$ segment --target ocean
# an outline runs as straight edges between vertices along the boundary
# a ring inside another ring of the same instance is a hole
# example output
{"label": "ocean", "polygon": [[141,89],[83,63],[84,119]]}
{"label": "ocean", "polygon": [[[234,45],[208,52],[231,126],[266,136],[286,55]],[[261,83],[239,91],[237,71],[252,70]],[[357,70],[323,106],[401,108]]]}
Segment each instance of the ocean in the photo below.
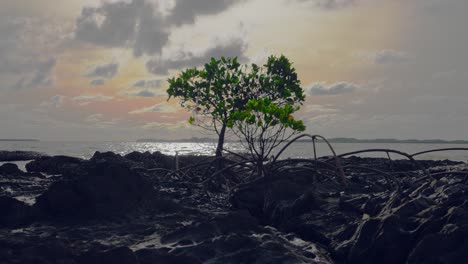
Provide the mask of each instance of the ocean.
{"label": "ocean", "polygon": [[[176,152],[180,155],[213,155],[216,147],[215,143],[179,142],[168,143],[164,142],[152,142],[150,143],[142,142],[75,142],[71,141],[67,142],[53,141],[0,141],[0,150],[14,150],[35,151],[45,153],[49,155],[64,155],[85,158],[89,158],[97,151],[103,152],[110,151],[123,155],[135,151],[143,152],[148,151],[152,152],[159,151],[165,154],[172,155],[176,154]],[[333,143],[332,144],[337,154],[340,154],[365,149],[393,149],[410,154],[433,149],[450,148],[468,148],[468,144],[432,144],[410,143]],[[294,142],[281,156],[281,158],[313,158],[313,144],[305,142]],[[444,151],[425,154],[416,157],[419,159],[443,160],[447,159],[467,162],[468,158],[468,151]],[[331,153],[327,145],[323,143],[316,143],[317,156],[329,156]],[[238,143],[226,143],[226,148],[238,153],[246,152],[246,148]],[[385,153],[367,153],[358,155],[366,157],[387,157]],[[395,154],[391,154],[392,159],[404,158]]]}

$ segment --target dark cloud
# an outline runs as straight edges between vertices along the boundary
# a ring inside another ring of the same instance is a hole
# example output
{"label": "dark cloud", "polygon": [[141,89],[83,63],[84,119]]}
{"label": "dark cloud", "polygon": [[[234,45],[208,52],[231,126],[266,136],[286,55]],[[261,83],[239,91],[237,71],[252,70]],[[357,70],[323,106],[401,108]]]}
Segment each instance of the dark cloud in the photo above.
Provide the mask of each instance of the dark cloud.
{"label": "dark cloud", "polygon": [[97,66],[85,75],[86,77],[95,78],[103,78],[110,79],[114,77],[118,72],[119,64],[117,63],[107,63],[109,64],[99,65]]}
{"label": "dark cloud", "polygon": [[221,12],[233,5],[244,0],[177,0],[174,7],[169,15],[165,17],[156,9],[154,5],[144,0],[133,0],[125,2],[105,2],[101,7],[89,7],[83,8],[81,14],[76,21],[76,25],[75,38],[82,41],[108,47],[121,47],[123,48],[132,47],[135,56],[160,54],[164,46],[168,43],[171,27],[194,23],[196,17],[206,15],[213,15]]}
{"label": "dark cloud", "polygon": [[92,80],[90,83],[90,85],[95,86],[101,86],[105,84],[105,80],[103,79],[94,79],[96,80]]}
{"label": "dark cloud", "polygon": [[306,93],[310,95],[315,95],[319,96],[326,95],[337,95],[342,94],[351,93],[358,89],[358,87],[356,84],[345,82],[339,82],[329,85],[327,85],[323,83],[315,83],[305,89]]}
{"label": "dark cloud", "polygon": [[175,6],[172,11],[171,15],[169,16],[168,21],[172,24],[179,26],[183,24],[193,24],[196,17],[204,15],[213,15],[221,12],[227,9],[237,3],[245,1],[243,0],[215,0],[217,1],[209,0],[177,0]]}
{"label": "dark cloud", "polygon": [[75,38],[79,40],[99,45],[111,47],[133,47],[134,55],[139,56],[145,54],[152,54],[159,53],[168,40],[169,35],[161,15],[154,9],[153,5],[143,0],[134,0],[130,2],[108,2],[97,8],[89,7],[84,8],[81,13],[76,22],[76,27]]}
{"label": "dark cloud", "polygon": [[146,64],[148,71],[154,74],[158,74],[163,75],[168,74],[169,70],[186,68],[191,67],[195,67],[203,64],[209,61],[212,57],[216,58],[220,58],[221,56],[228,57],[238,57],[240,61],[248,61],[244,54],[247,47],[247,44],[241,39],[236,39],[226,43],[220,43],[213,47],[208,49],[201,54],[197,55],[190,52],[179,52],[176,57],[176,59],[170,59],[166,60],[160,59],[153,59],[149,60]]}

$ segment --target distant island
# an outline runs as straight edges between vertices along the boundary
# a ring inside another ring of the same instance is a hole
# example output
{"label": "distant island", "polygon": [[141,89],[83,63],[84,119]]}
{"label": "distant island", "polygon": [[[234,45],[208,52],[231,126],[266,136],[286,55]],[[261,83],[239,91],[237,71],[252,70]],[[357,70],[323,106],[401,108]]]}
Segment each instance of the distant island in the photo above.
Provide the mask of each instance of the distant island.
{"label": "distant island", "polygon": [[22,141],[20,142],[24,141],[33,142],[37,142],[40,140],[32,139],[0,139],[0,141]]}
{"label": "distant island", "polygon": [[[400,143],[423,144],[468,144],[468,141],[464,140],[452,140],[452,141],[437,139],[429,139],[425,140],[413,139],[402,139],[404,140],[398,139],[387,138],[375,139],[366,139],[346,138],[332,138],[328,141],[335,143]],[[317,141],[319,142],[322,140],[318,139]],[[310,141],[310,139],[308,140],[303,140],[306,141]]]}
{"label": "distant island", "polygon": [[[468,140],[452,140],[430,139],[425,140],[413,139],[394,139],[390,138],[372,139],[341,138],[331,138],[327,140],[332,143],[397,143],[420,144],[468,144]],[[210,143],[218,141],[217,139],[209,138],[202,138],[192,137],[194,138],[172,140],[156,139],[139,139],[135,142],[144,142],[149,143],[153,142],[157,143],[176,142],[186,143],[197,142],[197,143],[204,142]],[[310,143],[312,141],[308,139],[301,139],[296,142]],[[237,142],[239,141],[227,140],[225,142]],[[317,142],[323,142],[323,140],[317,139]]]}

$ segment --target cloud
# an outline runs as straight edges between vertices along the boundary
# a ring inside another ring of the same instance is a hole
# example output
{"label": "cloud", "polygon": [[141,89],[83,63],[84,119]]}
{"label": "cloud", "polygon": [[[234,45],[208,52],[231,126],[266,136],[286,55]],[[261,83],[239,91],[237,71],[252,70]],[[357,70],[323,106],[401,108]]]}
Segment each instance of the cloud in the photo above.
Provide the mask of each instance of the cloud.
{"label": "cloud", "polygon": [[147,89],[139,91],[138,92],[130,93],[129,95],[140,97],[156,97],[157,95],[157,94],[149,90],[145,90]]}
{"label": "cloud", "polygon": [[159,53],[168,40],[169,35],[164,24],[161,16],[156,11],[153,5],[143,0],[135,0],[127,2],[106,2],[102,5],[98,7],[85,7],[76,21],[75,39],[106,47],[133,47],[133,52],[136,57],[145,54],[152,54]]}
{"label": "cloud", "polygon": [[159,130],[157,131],[169,129],[170,130],[178,130],[187,131],[189,128],[189,131],[195,131],[199,130],[198,128],[191,125],[186,121],[180,121],[175,123],[163,122],[151,122],[147,123],[142,126],[143,129],[154,130]]}
{"label": "cloud", "polygon": [[51,107],[58,108],[62,106],[63,102],[66,97],[67,96],[58,95],[54,95],[56,96],[53,96],[47,101],[42,102],[40,106],[45,107]]}
{"label": "cloud", "polygon": [[348,7],[355,5],[358,1],[359,0],[299,0],[297,1],[303,2],[310,3],[314,6],[319,8],[332,10],[333,9],[338,9]]}
{"label": "cloud", "polygon": [[2,81],[1,89],[29,89],[53,84],[53,78],[52,74],[57,62],[55,49],[66,37],[66,26],[59,23],[51,19],[45,19],[33,17],[26,17],[5,15],[0,17],[0,58],[0,78]]}
{"label": "cloud", "polygon": [[113,99],[113,97],[111,96],[105,96],[101,94],[96,94],[98,95],[85,95],[77,96],[72,98],[73,101],[76,102],[81,105],[86,105],[93,102],[103,102],[108,101]]}
{"label": "cloud", "polygon": [[381,65],[388,64],[395,64],[404,62],[408,61],[411,57],[410,55],[404,52],[392,50],[384,49],[386,50],[374,51],[361,51],[355,52],[351,55],[356,58],[365,60],[375,64]]}
{"label": "cloud", "polygon": [[177,111],[176,109],[171,106],[170,106],[165,103],[159,103],[152,106],[140,109],[139,109],[129,112],[129,114],[139,114],[155,112],[162,113],[172,113]]}
{"label": "cloud", "polygon": [[164,45],[168,42],[168,34],[161,15],[155,10],[153,5],[143,0],[135,0],[127,2],[105,2],[101,7],[86,7],[82,9],[81,15],[77,18],[76,23],[75,39],[107,47],[133,47],[135,57],[145,54],[152,54],[159,53]]}
{"label": "cloud", "polygon": [[134,83],[133,83],[132,87],[136,87],[143,88],[143,87],[148,88],[157,88],[161,87],[164,81],[161,79],[155,79],[153,80],[139,80]]}
{"label": "cloud", "polygon": [[96,80],[92,80],[90,83],[90,85],[95,86],[101,86],[105,84],[105,80],[101,79],[94,79]]}
{"label": "cloud", "polygon": [[120,119],[116,118],[114,118],[110,120],[104,120],[103,117],[104,117],[103,114],[97,113],[98,114],[93,114],[89,116],[84,119],[84,122],[89,123],[99,128],[106,128],[111,127],[117,125],[117,124]]}
{"label": "cloud", "polygon": [[351,93],[358,89],[360,87],[359,86],[353,83],[343,82],[338,82],[333,84],[327,85],[324,83],[314,83],[309,86],[310,87],[305,88],[306,93],[310,95],[315,95],[319,96],[326,95],[337,95]]}
{"label": "cloud", "polygon": [[209,0],[177,0],[175,6],[172,11],[167,20],[172,24],[179,26],[183,24],[193,24],[196,17],[204,15],[212,15],[220,13],[226,10],[233,5],[244,1],[242,0],[219,0],[215,1]]}
{"label": "cloud", "polygon": [[135,97],[154,97],[167,96],[167,93],[168,92],[157,89],[159,90],[151,90],[147,88],[145,88],[141,90],[131,91],[124,92],[123,95]]}
{"label": "cloud", "polygon": [[176,0],[175,5],[166,17],[163,13],[157,6],[162,6],[159,2],[153,3],[143,0],[133,0],[124,2],[120,1],[106,1],[101,6],[95,7],[86,7],[82,9],[81,15],[77,18],[76,23],[75,39],[81,41],[107,47],[115,47],[126,48],[131,47],[135,56],[160,54],[164,46],[168,43],[171,30],[176,26],[180,26],[184,24],[193,24],[196,17],[206,15],[213,15],[221,12],[233,5],[244,0]]}
{"label": "cloud", "polygon": [[53,82],[51,75],[54,68],[56,64],[56,58],[52,58],[44,61],[38,61],[34,62],[34,69],[29,73],[22,73],[23,77],[16,82],[12,87],[18,89],[28,88],[32,88],[47,85],[51,85]]}
{"label": "cloud", "polygon": [[110,79],[114,77],[118,72],[119,64],[117,63],[107,63],[109,64],[99,65],[97,66],[86,74],[85,76],[91,78],[103,78]]}
{"label": "cloud", "polygon": [[216,43],[215,46],[209,48],[199,54],[195,54],[192,52],[180,51],[169,59],[156,58],[149,60],[146,64],[148,71],[154,74],[166,75],[171,70],[175,70],[179,69],[199,66],[209,61],[211,57],[218,58],[222,56],[229,57],[238,57],[240,61],[248,61],[244,54],[247,48],[247,45],[244,40],[239,38],[223,42]]}

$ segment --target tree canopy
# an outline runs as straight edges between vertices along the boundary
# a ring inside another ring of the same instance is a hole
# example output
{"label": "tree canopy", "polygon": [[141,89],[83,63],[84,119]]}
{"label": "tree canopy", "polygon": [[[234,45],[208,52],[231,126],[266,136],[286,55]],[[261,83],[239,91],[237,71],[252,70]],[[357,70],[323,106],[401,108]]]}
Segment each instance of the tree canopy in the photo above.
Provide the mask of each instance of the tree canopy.
{"label": "tree canopy", "polygon": [[292,114],[299,110],[304,100],[305,96],[296,72],[291,63],[285,56],[270,56],[265,65],[259,66],[255,64],[247,65],[241,65],[236,58],[222,58],[218,60],[213,58],[201,69],[194,68],[183,71],[178,76],[168,80],[169,84],[168,94],[169,98],[176,97],[180,99],[180,104],[194,113],[189,119],[189,123],[213,129],[219,136],[216,155],[221,157],[226,129],[229,128],[246,143],[253,157],[259,162],[269,155],[273,149],[297,131],[305,131],[303,122],[294,118]]}

